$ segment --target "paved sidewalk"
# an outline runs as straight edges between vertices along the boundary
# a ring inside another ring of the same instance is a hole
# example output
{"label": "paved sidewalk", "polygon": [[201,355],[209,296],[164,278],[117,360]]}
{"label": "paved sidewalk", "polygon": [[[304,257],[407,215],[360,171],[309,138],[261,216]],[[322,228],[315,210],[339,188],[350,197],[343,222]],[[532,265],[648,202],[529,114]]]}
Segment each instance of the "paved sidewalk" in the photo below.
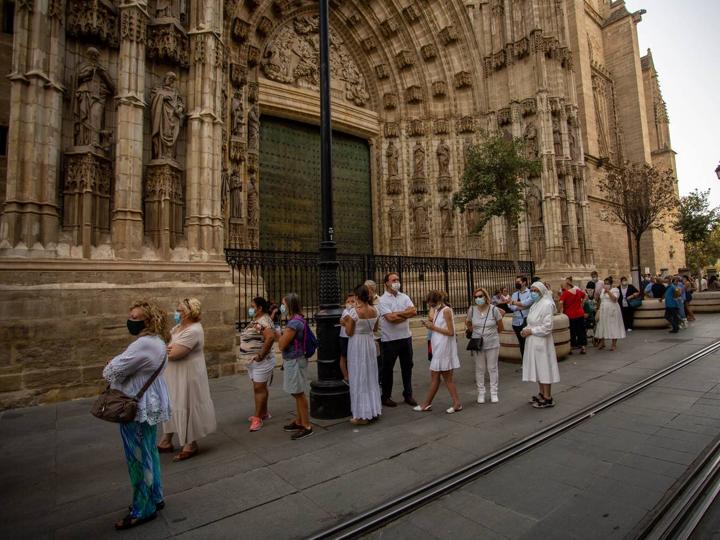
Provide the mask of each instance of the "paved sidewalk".
{"label": "paved sidewalk", "polygon": [[[537,388],[520,381],[520,365],[501,363],[500,404],[475,404],[474,367],[463,351],[461,371],[456,378],[465,407],[461,413],[446,415],[443,410],[450,405],[446,390],[441,388],[432,413],[415,413],[407,405],[385,410],[381,422],[357,428],[344,421],[318,423],[314,437],[294,442],[280,428],[295,408],[292,399],[282,393],[279,371],[271,389],[270,408],[275,417],[259,433],[248,433],[247,417],[252,411],[251,387],[245,375],[210,381],[219,423],[219,431],[200,442],[201,452],[196,458],[177,464],[163,454],[163,477],[167,506],[160,518],[145,526],[121,534],[127,538],[164,538],[174,536],[201,538],[300,538],[407,490],[530,433],[689,354],[716,339],[720,316],[705,315],[688,329],[673,337],[665,331],[635,331],[613,353],[590,350],[588,356],[573,355],[560,364],[562,382],[553,389],[559,405],[552,409],[538,411],[527,406],[527,399]],[[0,451],[3,457],[0,473],[0,536],[16,538],[116,538],[112,523],[122,516],[131,496],[117,427],[94,419],[88,413],[90,399],[9,411],[0,414]],[[424,342],[417,340],[414,377],[418,402],[423,398],[429,379]],[[395,398],[401,393],[397,376]]]}

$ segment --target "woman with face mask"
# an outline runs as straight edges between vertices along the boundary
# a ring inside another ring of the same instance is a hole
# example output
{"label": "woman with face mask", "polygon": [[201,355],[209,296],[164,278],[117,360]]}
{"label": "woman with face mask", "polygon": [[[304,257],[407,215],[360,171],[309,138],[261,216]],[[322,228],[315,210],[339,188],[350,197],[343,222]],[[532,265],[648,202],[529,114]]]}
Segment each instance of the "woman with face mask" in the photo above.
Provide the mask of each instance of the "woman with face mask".
{"label": "woman with face mask", "polygon": [[169,363],[166,376],[173,406],[173,417],[162,426],[164,435],[158,446],[160,452],[173,452],[173,435],[176,434],[182,450],[173,458],[176,462],[191,458],[197,454],[199,449],[196,441],[215,431],[216,425],[214,406],[211,399],[204,353],[204,331],[200,322],[201,314],[201,302],[195,298],[185,298],[178,304],[175,314],[176,325],[171,329],[171,339],[168,349]]}
{"label": "woman with face mask", "polygon": [[252,301],[248,310],[250,321],[240,334],[240,359],[246,366],[248,375],[253,386],[255,405],[255,414],[249,417],[251,432],[259,431],[263,426],[264,421],[270,419],[271,415],[268,410],[268,400],[269,396],[268,387],[272,382],[275,365],[275,359],[272,349],[275,338],[274,324],[269,314],[270,306],[269,302],[263,297],[256,297]]}
{"label": "woman with face mask", "polygon": [[490,402],[495,403],[499,402],[498,391],[499,375],[498,364],[499,348],[500,344],[499,333],[503,331],[503,324],[502,319],[505,313],[502,309],[491,304],[487,291],[480,287],[473,292],[473,303],[468,310],[466,322],[466,330],[471,333],[471,343],[473,348],[469,349],[475,361],[476,371],[476,383],[478,391],[477,403],[485,403],[485,372],[489,372],[490,386]]}
{"label": "woman with face mask", "polygon": [[114,525],[117,530],[131,528],[152,520],[165,505],[161,481],[159,457],[156,445],[157,424],[169,420],[171,413],[170,400],[163,372],[166,366],[166,343],[169,339],[167,314],[155,304],[147,301],[136,301],[131,305],[127,325],[130,334],[138,337],[122,353],[111,360],[103,370],[103,376],[111,386],[129,396],[136,396],[150,379],[155,378],[138,401],[136,418],[131,422],[120,424],[120,430],[133,492],[132,504],[127,515]]}
{"label": "woman with face mask", "polygon": [[532,405],[536,408],[554,407],[554,402],[551,392],[551,385],[560,381],[557,359],[552,332],[553,332],[553,319],[556,309],[552,295],[540,281],[531,285],[531,293],[533,304],[529,311],[527,325],[522,331],[526,341],[523,359],[523,372],[522,381],[538,382],[539,391],[538,395],[531,398]]}

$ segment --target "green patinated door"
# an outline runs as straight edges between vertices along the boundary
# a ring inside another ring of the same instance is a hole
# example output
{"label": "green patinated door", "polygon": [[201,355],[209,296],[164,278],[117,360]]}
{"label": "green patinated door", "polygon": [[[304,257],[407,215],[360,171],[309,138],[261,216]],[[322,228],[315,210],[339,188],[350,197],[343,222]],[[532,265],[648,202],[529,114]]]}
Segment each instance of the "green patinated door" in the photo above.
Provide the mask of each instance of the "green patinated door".
{"label": "green patinated door", "polygon": [[[320,135],[318,127],[263,115],[261,119],[260,145],[260,248],[266,250],[317,251],[320,238]],[[366,140],[335,132],[333,136],[333,190],[335,239],[340,253],[372,253],[372,221],[369,148]]]}

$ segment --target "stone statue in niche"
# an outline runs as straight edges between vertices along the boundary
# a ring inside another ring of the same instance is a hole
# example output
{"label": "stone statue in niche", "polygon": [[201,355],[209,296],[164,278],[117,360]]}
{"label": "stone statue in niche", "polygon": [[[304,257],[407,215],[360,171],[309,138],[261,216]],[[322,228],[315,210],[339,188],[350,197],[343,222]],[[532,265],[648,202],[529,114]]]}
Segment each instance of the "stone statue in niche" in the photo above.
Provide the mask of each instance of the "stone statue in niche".
{"label": "stone statue in niche", "polygon": [[257,103],[253,103],[250,108],[248,114],[248,139],[247,145],[249,151],[257,151],[259,147],[259,127],[260,121],[259,108]]}
{"label": "stone statue in niche", "polygon": [[235,169],[230,175],[229,181],[230,197],[230,218],[242,218],[242,178],[239,170]]}
{"label": "stone statue in niche", "polygon": [[244,107],[241,93],[235,93],[232,98],[231,119],[231,135],[235,137],[241,137],[245,121],[244,116]]}
{"label": "stone statue in niche", "polygon": [[402,237],[402,228],[404,213],[397,206],[393,205],[389,211],[390,226],[391,236],[392,239],[398,239]]}
{"label": "stone statue in niche", "polygon": [[526,157],[533,159],[538,156],[538,150],[537,131],[535,125],[531,122],[526,126],[524,136],[526,148]]}
{"label": "stone statue in niche", "polygon": [[415,231],[415,236],[421,238],[428,237],[430,229],[428,205],[426,201],[421,197],[417,197],[411,201],[410,206],[412,211]]}
{"label": "stone statue in niche", "polygon": [[158,18],[175,17],[173,6],[173,0],[157,0],[156,5],[155,13],[155,17]]}
{"label": "stone statue in niche", "polygon": [[413,179],[425,179],[425,151],[421,142],[419,140],[415,146],[413,152]]}
{"label": "stone statue in niche", "polygon": [[258,192],[257,192],[255,175],[253,173],[249,179],[247,193],[247,220],[248,226],[254,228],[258,226],[258,219],[259,207]]}
{"label": "stone statue in niche", "polygon": [[469,234],[479,234],[480,231],[475,230],[479,222],[480,217],[479,214],[479,210],[480,204],[478,200],[474,200],[469,203],[465,208],[466,220],[466,224]]}
{"label": "stone statue in niche", "polygon": [[556,157],[563,157],[560,123],[557,118],[553,118],[553,136],[554,152]]}
{"label": "stone statue in niche", "polygon": [[387,195],[395,195],[400,194],[402,190],[399,175],[399,158],[400,156],[398,148],[394,145],[393,141],[390,141],[385,153],[387,164],[388,177],[387,184]]}
{"label": "stone statue in niche", "polygon": [[105,107],[107,100],[115,95],[115,87],[106,69],[99,64],[99,51],[93,47],[89,47],[86,52],[88,61],[82,63],[78,68],[74,98],[73,110],[75,123],[74,128],[74,145],[79,146],[90,146],[101,147],[101,135],[107,135],[104,129]]}
{"label": "stone statue in niche", "polygon": [[448,197],[441,201],[439,206],[441,214],[442,234],[447,235],[452,234],[454,226],[454,208],[452,198]]}
{"label": "stone statue in niche", "polygon": [[450,177],[450,148],[443,138],[440,142],[437,148],[436,155],[437,155],[439,175],[440,178],[446,178]]}
{"label": "stone statue in niche", "polygon": [[185,111],[184,103],[177,90],[177,76],[172,72],[168,72],[164,78],[163,85],[153,89],[151,96],[151,125],[152,159],[175,159],[177,142]]}
{"label": "stone statue in niche", "polygon": [[572,131],[568,131],[568,136],[570,155],[572,161],[576,161],[577,159],[577,150],[576,139]]}
{"label": "stone statue in niche", "polygon": [[221,214],[225,217],[228,207],[230,194],[229,181],[229,174],[227,169],[223,169],[221,173]]}

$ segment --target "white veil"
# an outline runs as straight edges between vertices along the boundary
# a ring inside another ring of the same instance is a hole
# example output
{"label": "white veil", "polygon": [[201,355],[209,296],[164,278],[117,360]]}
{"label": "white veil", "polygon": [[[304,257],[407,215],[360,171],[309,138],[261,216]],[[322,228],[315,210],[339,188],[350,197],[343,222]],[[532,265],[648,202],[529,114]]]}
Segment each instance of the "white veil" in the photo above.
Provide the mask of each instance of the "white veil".
{"label": "white veil", "polygon": [[542,282],[538,281],[530,285],[531,288],[536,288],[540,292],[541,296],[530,308],[530,313],[534,313],[534,312],[550,306],[550,312],[554,314],[556,311],[555,303],[551,293]]}

